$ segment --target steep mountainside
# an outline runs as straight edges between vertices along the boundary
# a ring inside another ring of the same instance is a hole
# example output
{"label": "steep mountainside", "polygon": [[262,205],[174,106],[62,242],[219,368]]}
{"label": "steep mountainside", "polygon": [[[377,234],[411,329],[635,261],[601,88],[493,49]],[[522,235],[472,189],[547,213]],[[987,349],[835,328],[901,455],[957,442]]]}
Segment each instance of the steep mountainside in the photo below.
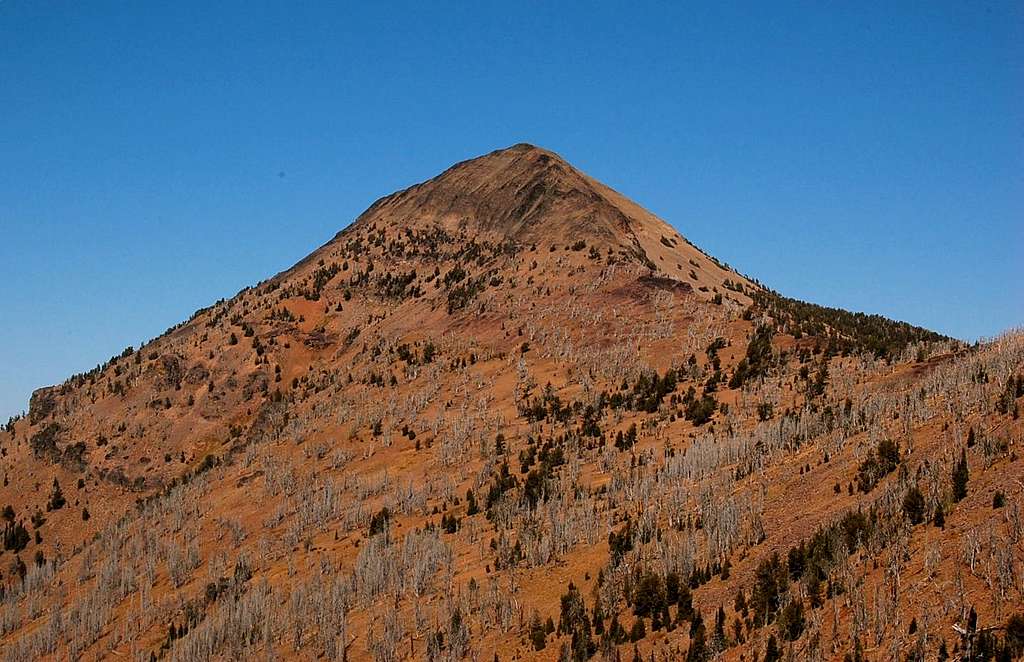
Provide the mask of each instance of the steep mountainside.
{"label": "steep mountainside", "polygon": [[786,299],[706,255],[660,219],[541,148],[520,144],[454,166],[434,179],[383,198],[295,267],[208,308],[149,343],[33,395],[28,414],[0,431],[4,532],[0,638],[4,659],[272,659],[618,659],[872,659],[1019,656],[1024,647],[1024,537],[1020,399],[1024,394],[1024,336],[1014,333],[973,348],[912,325]]}

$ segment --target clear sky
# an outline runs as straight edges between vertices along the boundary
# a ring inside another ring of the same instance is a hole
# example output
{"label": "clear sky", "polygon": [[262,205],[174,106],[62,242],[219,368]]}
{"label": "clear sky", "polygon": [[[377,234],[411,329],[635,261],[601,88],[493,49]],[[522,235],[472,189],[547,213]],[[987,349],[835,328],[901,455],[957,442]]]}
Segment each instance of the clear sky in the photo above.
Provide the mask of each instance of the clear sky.
{"label": "clear sky", "polygon": [[434,175],[453,162],[523,141],[545,146],[663,217],[703,249],[789,296],[903,319],[969,340],[1024,323],[1024,6],[1021,2],[652,4],[478,3],[346,3],[180,2],[164,3],[0,1],[0,416],[25,410],[31,390],[92,367],[130,344],[137,346],[204,306],[286,268],[345,226],[377,197]]}

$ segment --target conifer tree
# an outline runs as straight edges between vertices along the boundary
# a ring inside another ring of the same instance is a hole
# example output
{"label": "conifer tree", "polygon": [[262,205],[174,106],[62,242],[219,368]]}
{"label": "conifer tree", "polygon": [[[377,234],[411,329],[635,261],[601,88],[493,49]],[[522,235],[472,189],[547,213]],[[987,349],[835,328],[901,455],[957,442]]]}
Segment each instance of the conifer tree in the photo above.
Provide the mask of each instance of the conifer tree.
{"label": "conifer tree", "polygon": [[953,493],[954,502],[958,502],[967,496],[967,488],[969,477],[968,463],[966,457],[966,450],[962,449],[960,460],[955,465],[952,473]]}

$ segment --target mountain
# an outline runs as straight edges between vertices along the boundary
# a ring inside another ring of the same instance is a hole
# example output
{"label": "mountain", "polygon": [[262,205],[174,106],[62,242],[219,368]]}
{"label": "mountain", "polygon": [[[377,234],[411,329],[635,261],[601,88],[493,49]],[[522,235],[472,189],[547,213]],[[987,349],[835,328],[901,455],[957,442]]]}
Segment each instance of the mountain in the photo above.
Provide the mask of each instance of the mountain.
{"label": "mountain", "polygon": [[380,199],[345,229],[292,268],[207,308],[137,350],[131,347],[93,370],[33,393],[27,417],[11,420],[0,434],[4,531],[0,639],[6,660],[123,658],[180,660],[274,657],[308,659],[676,659],[930,659],[941,653],[1016,656],[1024,647],[1020,397],[1024,396],[1024,336],[1015,332],[973,347],[902,322],[790,300],[707,255],[656,216],[542,148],[521,144],[457,164],[435,178]]}

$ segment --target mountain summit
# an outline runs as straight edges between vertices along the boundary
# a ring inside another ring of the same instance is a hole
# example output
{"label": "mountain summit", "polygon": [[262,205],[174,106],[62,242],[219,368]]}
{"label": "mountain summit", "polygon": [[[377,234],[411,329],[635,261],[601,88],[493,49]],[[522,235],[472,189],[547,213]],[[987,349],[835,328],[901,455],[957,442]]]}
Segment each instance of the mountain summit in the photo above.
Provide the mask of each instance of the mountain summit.
{"label": "mountain summit", "polygon": [[672,227],[620,193],[582,173],[553,152],[524,142],[458,163],[432,179],[379,199],[357,219],[353,227],[390,227],[404,231],[434,227],[480,239],[549,248],[582,245],[641,265],[660,275],[688,281],[696,287],[719,288],[727,281],[752,285],[749,281],[700,251]]}
{"label": "mountain summit", "polygon": [[1017,333],[972,348],[909,324],[788,299],[742,276],[692,245],[669,225],[547,150],[521,144],[457,164],[433,179],[380,199],[345,229],[292,268],[199,311],[159,337],[33,395],[28,416],[10,420],[0,433],[0,649],[5,660],[130,658],[168,661],[242,659],[427,660],[752,659],[932,659],[953,651],[987,651],[983,659],[1012,659],[1024,650],[1020,496],[1024,337]]}
{"label": "mountain summit", "polygon": [[523,143],[457,164],[433,179],[382,199],[368,210],[368,214],[392,214],[396,216],[426,216],[437,222],[465,223],[482,232],[493,232],[515,240],[560,239],[564,236],[601,237],[612,240],[629,231],[629,218],[606,196],[612,192],[582,174],[553,152]]}

